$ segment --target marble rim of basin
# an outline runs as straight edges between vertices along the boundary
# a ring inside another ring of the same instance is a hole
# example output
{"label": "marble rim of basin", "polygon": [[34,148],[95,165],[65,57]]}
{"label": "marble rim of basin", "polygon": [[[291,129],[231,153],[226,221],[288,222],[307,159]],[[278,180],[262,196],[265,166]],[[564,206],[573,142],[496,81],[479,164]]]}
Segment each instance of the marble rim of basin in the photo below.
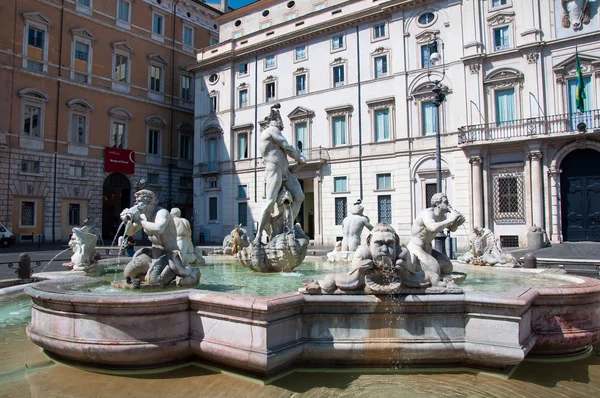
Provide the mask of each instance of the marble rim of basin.
{"label": "marble rim of basin", "polygon": [[[110,368],[148,368],[180,363],[193,358],[227,368],[265,378],[295,367],[338,367],[441,366],[466,366],[503,371],[520,363],[530,351],[538,357],[546,355],[569,355],[580,352],[600,339],[600,281],[588,278],[560,275],[547,269],[538,273],[578,284],[548,288],[523,287],[496,294],[472,293],[445,295],[406,295],[394,297],[366,295],[331,296],[322,295],[306,296],[296,293],[287,293],[269,297],[256,297],[199,290],[182,290],[155,293],[102,295],[61,289],[68,281],[50,281],[27,287],[26,292],[32,299],[32,317],[27,332],[33,342],[64,359]],[[97,283],[96,278],[73,278],[72,284]]]}

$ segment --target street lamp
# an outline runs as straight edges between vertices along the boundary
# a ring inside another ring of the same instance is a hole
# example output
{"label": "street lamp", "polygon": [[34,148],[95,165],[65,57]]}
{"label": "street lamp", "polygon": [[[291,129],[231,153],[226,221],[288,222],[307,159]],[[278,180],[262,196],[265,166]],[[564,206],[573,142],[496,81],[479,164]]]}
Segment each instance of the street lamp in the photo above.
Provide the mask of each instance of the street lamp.
{"label": "street lamp", "polygon": [[[432,91],[434,95],[434,104],[436,108],[436,188],[438,193],[442,193],[442,179],[441,156],[441,134],[440,111],[440,105],[445,101],[445,94],[440,84],[445,77],[445,66],[443,57],[444,51],[444,42],[434,34],[433,38],[428,43],[428,53],[430,53],[428,65],[428,79],[430,83],[433,83]],[[431,67],[441,63],[442,69],[442,75],[441,79],[432,79],[431,72]],[[441,53],[437,51],[441,44]]]}
{"label": "street lamp", "polygon": [[[428,81],[433,84],[432,91],[434,95],[434,104],[436,108],[436,189],[438,193],[442,192],[441,140],[440,106],[444,101],[446,96],[440,83],[445,77],[445,66],[443,57],[444,53],[444,42],[434,34],[433,38],[427,43],[429,56],[428,69]],[[446,255],[445,244],[447,236],[442,230],[436,236],[434,240],[434,249]],[[441,79],[432,79],[431,72],[431,66],[439,65],[441,62],[442,74]],[[437,51],[441,45],[441,53]]]}

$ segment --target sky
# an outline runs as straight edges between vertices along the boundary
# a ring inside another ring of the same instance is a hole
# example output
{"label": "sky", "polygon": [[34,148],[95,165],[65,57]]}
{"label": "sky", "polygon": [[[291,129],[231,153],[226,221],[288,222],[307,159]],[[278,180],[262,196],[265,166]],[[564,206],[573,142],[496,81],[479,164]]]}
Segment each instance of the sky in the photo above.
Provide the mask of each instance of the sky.
{"label": "sky", "polygon": [[[239,8],[254,2],[258,0],[229,0],[229,6],[235,9]],[[218,3],[221,1],[217,0],[207,0],[207,3]]]}

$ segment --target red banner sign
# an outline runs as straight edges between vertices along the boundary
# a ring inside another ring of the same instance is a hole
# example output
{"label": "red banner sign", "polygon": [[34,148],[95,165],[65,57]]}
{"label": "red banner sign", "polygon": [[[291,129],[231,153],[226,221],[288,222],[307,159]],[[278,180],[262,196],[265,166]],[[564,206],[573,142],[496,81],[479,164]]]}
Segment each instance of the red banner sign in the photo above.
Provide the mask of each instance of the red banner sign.
{"label": "red banner sign", "polygon": [[117,148],[107,147],[105,149],[105,172],[112,172],[128,174],[135,174],[135,155],[134,151]]}

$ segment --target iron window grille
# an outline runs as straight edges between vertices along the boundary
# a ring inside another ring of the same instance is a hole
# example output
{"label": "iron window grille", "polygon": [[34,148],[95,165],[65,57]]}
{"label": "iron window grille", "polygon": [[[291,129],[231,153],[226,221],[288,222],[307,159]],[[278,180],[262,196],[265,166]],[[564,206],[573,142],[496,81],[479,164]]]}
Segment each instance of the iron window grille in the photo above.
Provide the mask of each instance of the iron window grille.
{"label": "iron window grille", "polygon": [[494,217],[495,221],[505,223],[520,223],[525,222],[524,197],[524,176],[522,172],[514,172],[512,173],[501,173],[495,174],[493,178],[494,198]]}

